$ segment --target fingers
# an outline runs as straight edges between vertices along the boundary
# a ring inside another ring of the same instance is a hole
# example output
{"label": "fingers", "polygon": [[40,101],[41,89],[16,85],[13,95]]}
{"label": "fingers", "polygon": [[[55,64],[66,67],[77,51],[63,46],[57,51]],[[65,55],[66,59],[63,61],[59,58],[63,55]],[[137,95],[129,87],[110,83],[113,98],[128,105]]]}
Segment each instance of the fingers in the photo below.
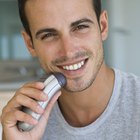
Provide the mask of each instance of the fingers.
{"label": "fingers", "polygon": [[[46,98],[48,98],[46,94],[45,95],[43,91],[42,93],[42,89],[44,88],[44,84],[39,82],[35,83],[30,83],[26,84],[16,92],[15,97],[14,95],[13,99],[8,102],[8,106],[7,111],[9,111],[14,108],[19,108],[17,107],[23,106],[27,107],[33,110],[33,111],[40,110],[38,109],[39,107],[37,103],[36,100],[44,101],[48,99]],[[39,113],[41,112],[36,112]]]}
{"label": "fingers", "polygon": [[8,114],[4,116],[3,116],[5,121],[3,121],[2,125],[10,128],[12,127],[16,127],[15,126],[17,123],[17,121],[24,121],[30,124],[35,125],[39,122],[37,120],[33,118],[29,115],[19,110],[15,110],[11,112],[6,113]]}
{"label": "fingers", "polygon": [[36,83],[30,83],[26,84],[16,92],[17,97],[19,93],[23,94],[23,95],[27,96],[36,100],[45,100],[47,96],[46,97],[46,93],[45,95],[43,91],[42,91],[44,87],[44,83],[38,82],[34,82]]}
{"label": "fingers", "polygon": [[[59,92],[53,96],[53,97],[49,103],[45,110],[43,110],[37,102],[38,100],[41,101],[47,101],[48,98],[46,94],[42,91],[44,88],[44,84],[40,82],[36,82],[34,83],[30,83],[26,84],[16,92],[15,96],[8,102],[7,106],[3,109],[2,114],[2,123],[5,128],[8,128],[15,127],[16,130],[17,128],[17,122],[19,121],[31,124],[31,125],[35,125],[38,123],[37,127],[34,129],[39,128],[36,130],[44,130],[46,126],[50,113],[54,104],[57,100],[61,93],[62,92]],[[31,116],[28,114],[27,114],[20,110],[22,106],[26,107],[32,110],[32,111],[42,115],[40,123]],[[40,133],[42,133],[41,131]],[[40,129],[41,128],[43,129]]]}
{"label": "fingers", "polygon": [[17,121],[24,121],[31,124],[34,123],[32,124],[36,123],[36,120],[34,119],[29,115],[24,113],[25,112],[20,111],[21,107],[24,106],[28,108],[29,108],[35,112],[39,114],[42,114],[44,111],[39,105],[36,100],[44,101],[48,99],[47,95],[45,95],[42,91],[43,87],[44,89],[44,84],[40,82],[33,82],[35,83],[30,83],[26,84],[16,92],[15,96],[11,99],[3,110],[2,113],[2,117],[1,117],[3,125],[4,124],[9,124],[13,126],[14,125],[16,125]]}

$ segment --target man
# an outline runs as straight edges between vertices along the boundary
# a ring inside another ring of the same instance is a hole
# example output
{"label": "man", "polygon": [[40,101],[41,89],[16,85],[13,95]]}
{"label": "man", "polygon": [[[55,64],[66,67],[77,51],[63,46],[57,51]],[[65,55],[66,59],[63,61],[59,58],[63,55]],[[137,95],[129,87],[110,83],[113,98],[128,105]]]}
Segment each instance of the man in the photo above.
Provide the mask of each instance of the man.
{"label": "man", "polygon": [[[44,111],[37,103],[36,100],[42,101],[46,101],[47,97],[42,91],[44,84],[40,82],[34,82],[28,83],[18,90],[15,95],[10,101],[4,109],[2,114],[3,136],[3,140],[37,140],[41,139],[46,140],[122,140],[139,140],[140,96],[140,78],[133,75],[124,73],[118,70],[112,69],[107,66],[104,61],[103,48],[103,41],[107,38],[108,28],[107,14],[106,11],[101,11],[100,0],[23,0],[19,0],[19,5],[21,17],[25,29],[22,33],[27,47],[30,51],[31,55],[38,58],[42,67],[46,73],[55,72],[59,72],[65,75],[67,82],[66,86],[58,93],[54,97]],[[42,119],[38,122],[30,116],[20,111],[21,106],[25,106],[42,115]],[[17,121],[22,121],[36,125],[30,132],[20,132],[17,128]]]}

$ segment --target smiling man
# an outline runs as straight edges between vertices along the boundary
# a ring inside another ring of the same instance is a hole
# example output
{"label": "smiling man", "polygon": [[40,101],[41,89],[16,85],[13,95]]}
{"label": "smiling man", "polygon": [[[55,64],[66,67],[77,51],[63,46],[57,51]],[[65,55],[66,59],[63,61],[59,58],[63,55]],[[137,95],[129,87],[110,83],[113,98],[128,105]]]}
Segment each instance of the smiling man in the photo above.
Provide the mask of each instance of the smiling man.
{"label": "smiling man", "polygon": [[[52,73],[59,72],[65,75],[67,82],[66,86],[54,96],[44,111],[35,101],[46,101],[48,98],[42,91],[44,84],[40,82],[34,82],[28,83],[19,89],[4,109],[2,114],[3,134],[3,140],[40,140],[38,139],[47,140],[116,140],[138,140],[140,112],[138,108],[140,107],[140,95],[138,94],[140,91],[140,78],[133,75],[124,73],[118,70],[109,68],[104,62],[103,41],[107,38],[108,30],[108,25],[107,12],[101,10],[101,0],[18,0],[19,4],[19,9],[22,22],[25,29],[22,33],[26,45],[32,56],[38,58],[42,67],[46,73]],[[30,132],[20,132],[17,128],[17,121],[23,121],[35,125],[35,126]],[[37,121],[29,115],[21,111],[21,106],[25,106],[37,113],[42,114],[41,120]]]}

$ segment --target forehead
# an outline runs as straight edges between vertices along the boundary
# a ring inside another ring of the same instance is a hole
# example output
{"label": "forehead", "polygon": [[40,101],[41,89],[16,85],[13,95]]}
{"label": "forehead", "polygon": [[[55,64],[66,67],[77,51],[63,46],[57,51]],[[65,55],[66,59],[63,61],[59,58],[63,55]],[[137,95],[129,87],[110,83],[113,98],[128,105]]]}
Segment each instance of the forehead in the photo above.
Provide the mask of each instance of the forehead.
{"label": "forehead", "polygon": [[53,26],[53,24],[62,24],[65,22],[69,23],[74,21],[80,18],[86,17],[87,16],[91,16],[96,17],[93,9],[92,0],[28,0],[25,8],[26,14],[30,27],[32,27],[36,25],[40,25],[44,26],[49,25]]}
{"label": "forehead", "polygon": [[[38,6],[42,5],[46,6],[49,5],[47,6],[51,5],[56,6],[61,6],[59,5],[64,6],[68,5],[66,4],[70,5],[70,3],[76,4],[77,3],[79,5],[83,3],[90,3],[88,4],[93,5],[93,0],[25,0],[27,1],[25,2],[27,6],[27,3],[30,4],[31,8],[32,6],[37,4]],[[48,5],[43,5],[46,4]]]}

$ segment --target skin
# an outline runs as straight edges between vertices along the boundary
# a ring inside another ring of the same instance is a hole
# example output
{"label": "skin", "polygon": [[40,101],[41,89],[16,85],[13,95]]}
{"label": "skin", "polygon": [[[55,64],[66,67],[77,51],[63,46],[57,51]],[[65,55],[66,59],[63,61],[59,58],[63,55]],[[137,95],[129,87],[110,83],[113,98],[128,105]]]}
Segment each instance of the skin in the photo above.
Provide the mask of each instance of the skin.
{"label": "skin", "polygon": [[[33,99],[40,100],[47,100],[47,96],[43,97],[43,92],[41,91],[44,87],[43,83],[38,83],[34,82],[26,84],[16,92],[15,96],[10,101],[4,109],[2,115],[2,123],[4,131],[3,139],[10,140],[10,139],[19,140],[25,139],[36,140],[42,137],[50,112],[57,99],[61,110],[64,117],[69,124],[73,126],[80,127],[85,126],[95,121],[102,113],[105,109],[111,96],[114,82],[114,72],[105,64],[103,54],[103,41],[107,38],[108,28],[107,14],[105,10],[101,13],[99,24],[98,22],[90,0],[66,0],[68,1],[60,0],[29,0],[26,5],[26,10],[33,41],[26,32],[22,32],[26,45],[32,56],[38,58],[44,71],[48,73],[53,72],[61,72],[67,77],[67,84],[65,88],[54,97],[48,107],[44,110],[41,109]],[[30,108],[36,112],[43,114],[43,116],[39,123],[29,116],[18,110],[23,105]],[[33,124],[37,124],[35,128],[29,132],[23,133],[17,130],[16,123],[23,120],[26,122]],[[73,65],[81,62],[82,60],[85,64],[80,68],[76,70],[66,70],[62,67]]]}

